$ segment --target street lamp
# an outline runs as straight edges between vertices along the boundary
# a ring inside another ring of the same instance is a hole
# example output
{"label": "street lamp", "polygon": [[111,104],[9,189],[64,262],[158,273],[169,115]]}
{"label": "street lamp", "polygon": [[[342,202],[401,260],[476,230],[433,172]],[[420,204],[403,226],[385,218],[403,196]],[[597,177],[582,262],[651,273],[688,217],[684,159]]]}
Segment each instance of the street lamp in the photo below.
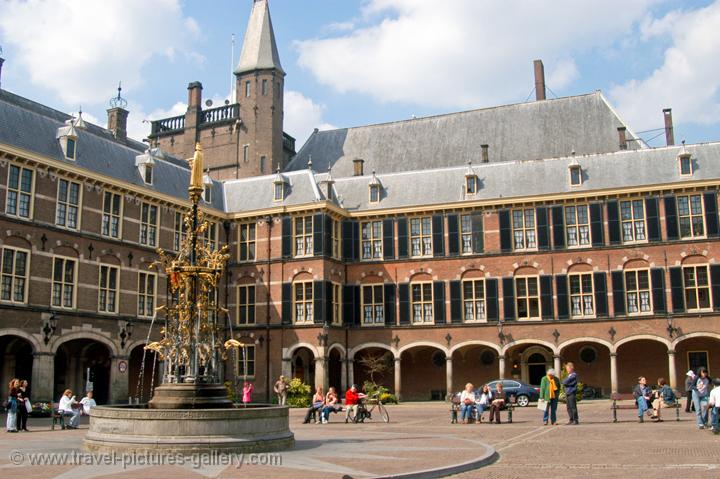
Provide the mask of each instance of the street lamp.
{"label": "street lamp", "polygon": [[133,323],[128,320],[121,329],[119,336],[121,340],[121,348],[125,349],[126,340],[129,340],[132,335],[133,327]]}
{"label": "street lamp", "polygon": [[51,337],[55,332],[57,328],[57,318],[54,312],[50,314],[48,319],[45,323],[42,331],[44,335],[44,343],[47,345],[49,342]]}

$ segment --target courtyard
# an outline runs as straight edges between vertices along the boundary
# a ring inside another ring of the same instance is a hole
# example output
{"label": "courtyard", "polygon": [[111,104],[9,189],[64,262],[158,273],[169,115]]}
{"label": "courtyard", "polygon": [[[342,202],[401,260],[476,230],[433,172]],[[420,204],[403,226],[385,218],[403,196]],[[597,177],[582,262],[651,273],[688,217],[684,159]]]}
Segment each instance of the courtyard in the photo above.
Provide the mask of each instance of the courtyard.
{"label": "courtyard", "polygon": [[446,475],[462,478],[523,478],[530,477],[577,478],[620,478],[642,475],[705,478],[720,478],[720,437],[696,429],[693,415],[681,411],[679,422],[668,412],[663,423],[637,423],[634,410],[618,411],[619,422],[613,425],[609,400],[580,402],[580,426],[564,426],[564,409],[560,405],[559,426],[543,426],[536,408],[532,407],[515,409],[512,424],[450,424],[447,404],[438,402],[408,403],[389,407],[391,423],[344,424],[342,413],[331,416],[329,425],[302,424],[303,410],[291,410],[290,421],[297,445],[292,451],[231,457],[229,464],[216,457],[189,459],[182,465],[149,466],[140,458],[114,458],[115,463],[89,464],[90,460],[82,454],[82,440],[88,428],[86,417],[78,430],[50,430],[50,419],[30,419],[29,433],[3,434],[0,441],[0,470],[4,478],[20,474],[28,478],[148,477],[182,479],[186,478],[237,477],[272,478],[284,475],[295,478],[439,477]]}

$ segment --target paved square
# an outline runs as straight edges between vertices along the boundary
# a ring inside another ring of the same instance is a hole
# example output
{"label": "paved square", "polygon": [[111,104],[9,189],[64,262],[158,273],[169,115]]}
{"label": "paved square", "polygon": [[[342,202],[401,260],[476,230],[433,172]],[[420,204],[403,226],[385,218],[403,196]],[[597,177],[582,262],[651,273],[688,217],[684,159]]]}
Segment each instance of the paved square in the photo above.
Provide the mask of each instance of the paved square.
{"label": "paved square", "polygon": [[[671,477],[720,478],[720,437],[696,429],[693,415],[682,412],[679,423],[669,413],[664,423],[637,423],[634,411],[619,411],[619,423],[611,424],[610,401],[600,400],[580,403],[581,426],[542,426],[539,411],[533,407],[516,410],[512,424],[450,424],[448,406],[443,403],[411,403],[390,407],[391,423],[344,424],[341,414],[331,416],[331,424],[301,424],[304,411],[291,410],[291,427],[298,443],[294,450],[275,454],[238,457],[242,464],[219,464],[217,458],[204,458],[205,464],[196,469],[189,459],[185,465],[146,466],[142,464],[88,465],[29,465],[30,454],[39,453],[71,454],[79,451],[88,423],[73,431],[49,430],[49,419],[35,419],[30,422],[31,433],[2,434],[0,442],[0,472],[5,477],[20,474],[28,478],[150,477],[179,479],[211,477],[234,478],[274,478],[282,474],[295,478],[358,478],[395,476],[423,470],[440,469],[481,459],[498,451],[494,463],[453,476],[461,478],[525,478],[530,477],[579,478]],[[23,466],[13,465],[11,455],[13,451],[21,451]],[[562,425],[565,411],[561,404],[559,411]]]}

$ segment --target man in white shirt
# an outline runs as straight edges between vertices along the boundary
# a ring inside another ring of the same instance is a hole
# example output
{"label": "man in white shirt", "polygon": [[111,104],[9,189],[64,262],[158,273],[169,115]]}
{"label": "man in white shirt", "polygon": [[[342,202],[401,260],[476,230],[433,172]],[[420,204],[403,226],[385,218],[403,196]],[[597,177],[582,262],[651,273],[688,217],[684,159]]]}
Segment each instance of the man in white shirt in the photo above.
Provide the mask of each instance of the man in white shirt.
{"label": "man in white shirt", "polygon": [[71,390],[67,389],[60,398],[58,408],[59,413],[65,416],[71,416],[65,428],[76,429],[78,428],[81,411],[82,406],[78,403],[73,395]]}
{"label": "man in white shirt", "polygon": [[89,416],[91,408],[95,407],[97,406],[96,402],[93,398],[93,391],[87,391],[86,396],[79,402],[82,406],[82,410],[83,414]]}
{"label": "man in white shirt", "polygon": [[711,431],[715,434],[720,434],[720,431],[718,423],[718,415],[720,411],[720,378],[714,378],[713,383],[714,387],[710,393],[709,398],[708,404],[711,409]]}

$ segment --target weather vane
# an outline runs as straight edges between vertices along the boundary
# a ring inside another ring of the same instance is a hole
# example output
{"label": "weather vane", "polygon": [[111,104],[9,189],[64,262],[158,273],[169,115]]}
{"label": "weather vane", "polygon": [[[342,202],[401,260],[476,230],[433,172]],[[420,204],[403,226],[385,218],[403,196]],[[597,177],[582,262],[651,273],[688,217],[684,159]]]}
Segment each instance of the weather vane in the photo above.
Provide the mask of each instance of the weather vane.
{"label": "weather vane", "polygon": [[122,87],[121,86],[121,82],[119,82],[117,90],[118,92],[116,97],[112,97],[109,102],[111,107],[114,108],[125,108],[127,105],[127,101],[123,98],[121,96]]}

